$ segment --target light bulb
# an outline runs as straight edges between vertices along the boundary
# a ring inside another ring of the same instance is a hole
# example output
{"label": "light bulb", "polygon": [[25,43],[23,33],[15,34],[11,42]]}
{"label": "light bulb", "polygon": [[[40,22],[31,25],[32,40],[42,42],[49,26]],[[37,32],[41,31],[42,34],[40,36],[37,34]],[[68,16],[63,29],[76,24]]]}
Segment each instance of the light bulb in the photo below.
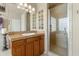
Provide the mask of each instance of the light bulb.
{"label": "light bulb", "polygon": [[24,7],[27,7],[27,4],[25,2]]}
{"label": "light bulb", "polygon": [[20,8],[20,6],[17,6],[17,8]]}
{"label": "light bulb", "polygon": [[31,9],[31,5],[29,5],[28,8]]}
{"label": "light bulb", "polygon": [[32,8],[32,11],[35,11],[35,8]]}

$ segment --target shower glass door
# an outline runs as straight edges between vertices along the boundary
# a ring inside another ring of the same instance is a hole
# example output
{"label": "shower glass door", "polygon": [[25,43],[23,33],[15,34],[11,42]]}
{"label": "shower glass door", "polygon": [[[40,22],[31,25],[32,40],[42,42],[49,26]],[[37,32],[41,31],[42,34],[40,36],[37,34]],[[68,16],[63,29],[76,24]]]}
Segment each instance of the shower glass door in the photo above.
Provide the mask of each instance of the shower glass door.
{"label": "shower glass door", "polygon": [[55,6],[55,7],[50,9],[50,51],[54,53],[59,55],[66,56],[68,55],[68,33],[67,35],[68,31],[68,25],[67,12],[67,4],[62,4]]}

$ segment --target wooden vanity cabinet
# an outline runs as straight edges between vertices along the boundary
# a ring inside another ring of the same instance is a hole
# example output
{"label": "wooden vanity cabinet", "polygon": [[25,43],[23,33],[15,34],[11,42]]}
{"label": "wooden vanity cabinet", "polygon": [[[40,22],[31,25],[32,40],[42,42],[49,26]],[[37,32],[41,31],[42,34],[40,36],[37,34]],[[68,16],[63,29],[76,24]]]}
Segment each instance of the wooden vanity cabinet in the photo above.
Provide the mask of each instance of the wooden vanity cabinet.
{"label": "wooden vanity cabinet", "polygon": [[36,37],[35,39],[34,37],[34,56],[39,56],[40,54],[40,50],[39,52],[40,49],[40,45],[39,47],[40,42],[39,44],[40,37]]}
{"label": "wooden vanity cabinet", "polygon": [[37,37],[32,37],[25,39],[17,40],[12,42],[12,55],[15,56],[41,56],[39,55],[43,54],[44,50],[44,36],[35,36]]}
{"label": "wooden vanity cabinet", "polygon": [[26,56],[33,56],[33,38],[28,38],[30,39],[26,39]]}
{"label": "wooden vanity cabinet", "polygon": [[44,36],[41,36],[40,41],[39,39],[40,46],[39,44],[40,48],[40,56],[44,51]]}
{"label": "wooden vanity cabinet", "polygon": [[12,44],[12,55],[15,56],[25,56],[25,45],[24,40],[16,40],[18,41],[13,41]]}
{"label": "wooden vanity cabinet", "polygon": [[39,37],[33,37],[26,40],[26,56],[36,56],[40,55],[39,50],[40,46],[39,48]]}

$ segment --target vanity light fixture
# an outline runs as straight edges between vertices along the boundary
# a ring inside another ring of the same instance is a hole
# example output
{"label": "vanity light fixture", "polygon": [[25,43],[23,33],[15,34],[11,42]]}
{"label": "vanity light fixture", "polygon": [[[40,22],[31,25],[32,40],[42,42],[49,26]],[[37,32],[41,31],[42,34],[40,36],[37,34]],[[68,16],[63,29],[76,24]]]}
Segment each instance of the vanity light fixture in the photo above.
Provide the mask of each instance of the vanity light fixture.
{"label": "vanity light fixture", "polygon": [[24,4],[22,3],[18,4],[21,6]]}
{"label": "vanity light fixture", "polygon": [[29,5],[28,8],[31,9],[31,5]]}
{"label": "vanity light fixture", "polygon": [[32,8],[32,6],[27,4],[28,3],[21,3],[16,6],[18,7],[16,8],[21,9],[25,11],[30,13],[35,12],[35,8]]}
{"label": "vanity light fixture", "polygon": [[24,4],[24,7],[27,7],[27,4]]}

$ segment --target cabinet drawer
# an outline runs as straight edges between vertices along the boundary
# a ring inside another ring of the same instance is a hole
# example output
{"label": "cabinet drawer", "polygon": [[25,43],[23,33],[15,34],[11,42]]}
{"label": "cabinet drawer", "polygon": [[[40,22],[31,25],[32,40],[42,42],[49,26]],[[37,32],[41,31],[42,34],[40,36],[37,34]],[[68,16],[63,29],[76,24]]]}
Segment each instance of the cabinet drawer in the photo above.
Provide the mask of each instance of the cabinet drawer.
{"label": "cabinet drawer", "polygon": [[28,42],[30,42],[35,41],[41,38],[38,36],[37,37],[33,37],[26,40],[28,44]]}
{"label": "cabinet drawer", "polygon": [[24,45],[24,41],[25,42],[22,38],[22,40],[13,41],[12,44],[13,46]]}

